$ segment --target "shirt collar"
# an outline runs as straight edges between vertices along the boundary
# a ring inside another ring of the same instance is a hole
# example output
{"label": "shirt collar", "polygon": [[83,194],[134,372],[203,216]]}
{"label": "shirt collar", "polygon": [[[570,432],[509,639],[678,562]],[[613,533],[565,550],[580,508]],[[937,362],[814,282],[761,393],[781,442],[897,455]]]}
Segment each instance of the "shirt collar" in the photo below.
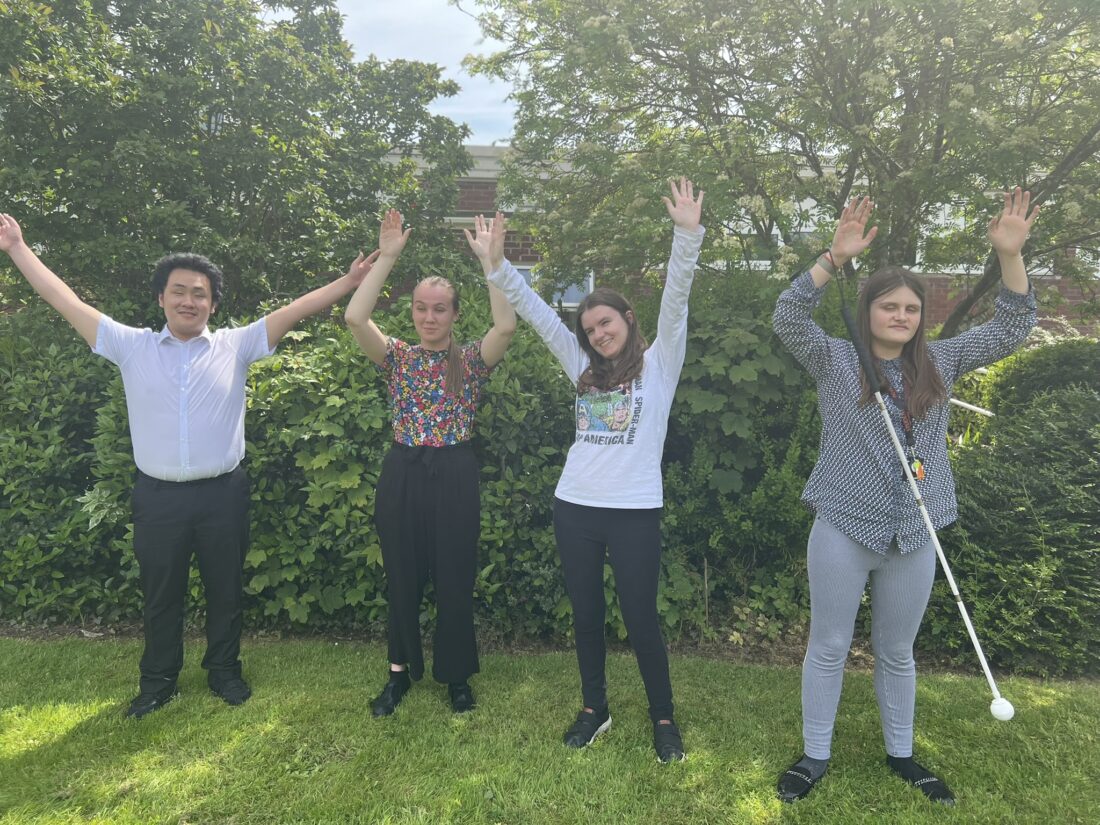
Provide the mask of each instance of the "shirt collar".
{"label": "shirt collar", "polygon": [[[166,323],[158,335],[157,340],[158,345],[168,341],[174,342],[180,345],[185,345],[191,342],[183,342],[173,336]],[[203,330],[197,338],[191,341],[201,339],[206,341],[208,345],[212,344],[212,340],[213,336],[208,327],[204,326]]]}

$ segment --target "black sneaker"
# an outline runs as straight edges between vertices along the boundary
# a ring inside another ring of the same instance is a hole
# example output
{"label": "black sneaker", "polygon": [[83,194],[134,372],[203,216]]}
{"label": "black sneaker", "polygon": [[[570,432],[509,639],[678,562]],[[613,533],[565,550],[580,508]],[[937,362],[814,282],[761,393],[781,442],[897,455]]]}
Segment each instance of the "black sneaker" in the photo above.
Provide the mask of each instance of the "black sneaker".
{"label": "black sneaker", "polygon": [[408,671],[391,671],[389,680],[379,695],[372,701],[372,715],[377,718],[391,715],[411,687],[411,682]]}
{"label": "black sneaker", "polygon": [[578,714],[575,722],[564,734],[563,741],[566,746],[578,749],[588,746],[596,737],[610,728],[612,720],[607,707],[595,712],[582,709]]}
{"label": "black sneaker", "polygon": [[239,677],[233,677],[210,684],[210,691],[229,705],[236,706],[244,704],[251,697],[251,689],[247,682]]}
{"label": "black sneaker", "polygon": [[473,710],[476,706],[476,702],[471,688],[467,681],[460,683],[449,683],[448,688],[450,702],[453,712],[457,714],[461,714]]}
{"label": "black sneaker", "polygon": [[671,721],[666,723],[654,722],[653,743],[659,761],[663,763],[682,761],[686,758],[680,732],[675,722]]}
{"label": "black sneaker", "polygon": [[126,718],[140,719],[166,705],[179,695],[179,690],[176,686],[168,691],[157,694],[141,693],[133,699],[125,714]]}

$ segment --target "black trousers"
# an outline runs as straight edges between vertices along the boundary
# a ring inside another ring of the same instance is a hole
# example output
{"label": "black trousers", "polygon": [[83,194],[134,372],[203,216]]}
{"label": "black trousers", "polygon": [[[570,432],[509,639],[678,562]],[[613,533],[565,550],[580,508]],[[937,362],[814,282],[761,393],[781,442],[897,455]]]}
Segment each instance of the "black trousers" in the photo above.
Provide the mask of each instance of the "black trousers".
{"label": "black trousers", "polygon": [[607,705],[606,675],[605,608],[603,577],[605,550],[613,569],[617,594],[630,642],[637,660],[649,702],[649,714],[652,721],[673,718],[673,702],[667,654],[656,606],[657,589],[660,567],[660,509],[621,509],[582,506],[555,498],[553,516],[556,541],[562,564],[566,587],[573,608],[575,637],[584,706],[598,709]]}
{"label": "black trousers", "polygon": [[463,682],[480,670],[473,621],[473,598],[480,524],[479,470],[476,455],[468,444],[445,447],[410,447],[394,444],[384,459],[376,493],[375,521],[380,537],[389,603],[388,654],[391,663],[408,665],[411,678],[419,681],[424,671],[419,620],[424,588],[430,577],[435,587],[437,620],[433,646],[433,677],[440,682]]}
{"label": "black trousers", "polygon": [[241,674],[240,643],[242,624],[243,564],[249,541],[249,482],[246,471],[241,467],[218,477],[186,482],[165,482],[138,472],[133,492],[134,544],[144,598],[144,625],[145,647],[140,666],[142,692],[158,694],[173,689],[183,663],[183,623],[191,556],[196,556],[207,602],[207,650],[202,662],[211,685]]}

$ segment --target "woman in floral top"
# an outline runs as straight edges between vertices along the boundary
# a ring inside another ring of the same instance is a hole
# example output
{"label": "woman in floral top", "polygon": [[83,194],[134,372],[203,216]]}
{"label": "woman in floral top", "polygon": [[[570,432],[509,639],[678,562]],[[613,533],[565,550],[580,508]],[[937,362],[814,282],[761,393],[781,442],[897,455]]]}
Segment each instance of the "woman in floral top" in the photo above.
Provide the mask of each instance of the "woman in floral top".
{"label": "woman in floral top", "polygon": [[[378,259],[350,301],[345,318],[358,343],[387,379],[395,442],[385,458],[376,493],[375,520],[381,542],[389,605],[388,635],[389,679],[371,707],[375,717],[390,715],[424,669],[419,628],[420,603],[427,579],[434,581],[438,613],[432,676],[448,686],[453,711],[460,714],[475,707],[469,679],[479,668],[473,621],[473,591],[480,524],[479,469],[470,442],[478,398],[492,368],[501,360],[515,330],[515,315],[499,290],[489,286],[493,325],[481,341],[458,345],[451,332],[459,313],[459,294],[448,280],[434,276],[419,282],[412,295],[412,316],[420,342],[413,345],[387,336],[370,319],[382,286],[412,230],[401,231],[402,215],[391,209],[382,221]],[[465,232],[487,275],[503,258],[505,221],[499,212],[491,225],[478,216],[475,233]]]}

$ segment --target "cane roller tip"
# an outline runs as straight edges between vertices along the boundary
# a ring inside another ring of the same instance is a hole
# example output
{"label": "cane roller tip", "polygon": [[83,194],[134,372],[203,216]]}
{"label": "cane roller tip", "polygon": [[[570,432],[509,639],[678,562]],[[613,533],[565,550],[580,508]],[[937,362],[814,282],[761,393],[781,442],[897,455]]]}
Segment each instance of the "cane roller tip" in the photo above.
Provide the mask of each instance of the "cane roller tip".
{"label": "cane roller tip", "polygon": [[1013,705],[1006,698],[1000,697],[995,699],[991,702],[990,709],[991,714],[997,719],[1001,721],[1007,721],[1013,718],[1015,711]]}

